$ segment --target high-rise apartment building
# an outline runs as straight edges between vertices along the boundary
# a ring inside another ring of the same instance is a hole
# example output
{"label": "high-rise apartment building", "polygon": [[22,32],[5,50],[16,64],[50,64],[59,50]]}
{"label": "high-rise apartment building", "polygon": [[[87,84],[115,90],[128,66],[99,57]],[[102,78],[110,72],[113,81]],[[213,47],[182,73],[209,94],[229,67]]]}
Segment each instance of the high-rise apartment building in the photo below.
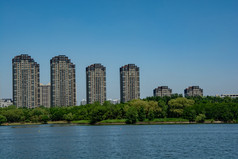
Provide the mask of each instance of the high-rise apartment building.
{"label": "high-rise apartment building", "polygon": [[121,102],[125,103],[133,99],[139,99],[140,97],[140,84],[139,71],[139,67],[138,67],[134,64],[127,64],[129,65],[122,66],[120,69],[120,94]]}
{"label": "high-rise apartment building", "polygon": [[168,86],[161,86],[159,87],[154,89],[153,92],[154,96],[157,96],[162,97],[166,96],[170,97],[172,93],[172,89],[168,88]]}
{"label": "high-rise apartment building", "polygon": [[106,67],[100,64],[92,64],[86,68],[86,86],[87,100],[87,104],[91,104],[95,102],[100,102],[102,105],[106,100]]}
{"label": "high-rise apartment building", "polygon": [[187,88],[184,90],[184,93],[185,97],[194,96],[203,96],[203,89],[199,88],[199,86],[191,86]]}
{"label": "high-rise apartment building", "polygon": [[21,107],[34,108],[38,106],[39,106],[39,75],[40,77],[39,70],[39,64],[36,63],[29,55],[25,54],[20,54],[22,55],[16,56],[12,59],[12,76],[13,88],[12,86],[13,92],[13,104],[17,106],[18,108]]}
{"label": "high-rise apartment building", "polygon": [[53,57],[50,61],[51,73],[51,105],[52,107],[59,106],[72,106],[76,105],[76,89],[75,70],[75,66],[67,56],[63,55]]}
{"label": "high-rise apartment building", "polygon": [[44,106],[45,107],[50,108],[51,100],[51,95],[50,90],[51,92],[51,88],[50,84],[45,85],[41,84],[40,85],[40,106]]}

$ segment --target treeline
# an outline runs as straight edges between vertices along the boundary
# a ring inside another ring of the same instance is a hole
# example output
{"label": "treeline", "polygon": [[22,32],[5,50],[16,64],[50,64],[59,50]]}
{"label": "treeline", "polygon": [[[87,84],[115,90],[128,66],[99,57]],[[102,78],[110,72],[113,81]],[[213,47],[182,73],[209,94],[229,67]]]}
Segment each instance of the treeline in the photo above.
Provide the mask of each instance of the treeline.
{"label": "treeline", "polygon": [[149,97],[144,100],[151,101],[157,101],[159,106],[160,105],[165,105],[166,108],[167,106],[167,118],[178,117],[182,118],[187,119],[190,121],[203,122],[207,119],[213,121],[235,122],[238,122],[238,98],[233,99],[229,97],[225,97],[225,98],[209,96],[205,97],[194,97],[182,98],[181,95],[175,95],[171,97]]}
{"label": "treeline", "polygon": [[209,120],[229,122],[238,122],[238,98],[232,99],[228,97],[224,98],[216,97],[196,97],[184,98],[180,95],[174,95],[170,97],[149,97],[145,99],[141,100],[133,100],[127,103],[123,103],[114,105],[107,101],[102,105],[97,102],[93,104],[82,106],[58,107],[46,108],[42,106],[34,109],[21,108],[17,108],[14,106],[10,106],[6,108],[0,108],[0,124],[8,122],[30,122],[34,123],[39,122],[46,123],[49,121],[58,121],[65,120],[69,122],[71,121],[84,120],[89,120],[91,124],[104,120],[117,119],[126,119],[126,123],[132,124],[138,121],[152,121],[156,118],[179,118],[188,119],[189,121],[204,122],[205,120]]}

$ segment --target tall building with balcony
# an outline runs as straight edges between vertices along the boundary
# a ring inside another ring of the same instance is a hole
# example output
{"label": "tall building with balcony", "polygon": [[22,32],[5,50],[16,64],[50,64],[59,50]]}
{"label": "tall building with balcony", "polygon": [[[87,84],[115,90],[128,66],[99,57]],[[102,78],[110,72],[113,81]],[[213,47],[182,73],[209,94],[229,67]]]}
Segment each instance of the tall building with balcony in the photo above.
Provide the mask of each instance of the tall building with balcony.
{"label": "tall building with balcony", "polygon": [[199,88],[199,86],[191,86],[187,88],[184,90],[184,93],[185,97],[190,97],[199,96],[203,96],[203,89]]}
{"label": "tall building with balcony", "polygon": [[50,108],[51,102],[51,95],[50,90],[51,92],[51,88],[50,84],[45,85],[41,84],[40,85],[40,106],[44,106],[45,107]]}
{"label": "tall building with balcony", "polygon": [[127,102],[133,99],[139,99],[140,97],[140,82],[139,67],[138,67],[134,64],[127,64],[129,65],[122,66],[120,69],[120,98],[123,103]]}
{"label": "tall building with balcony", "polygon": [[39,70],[39,64],[36,63],[29,55],[25,54],[20,54],[22,55],[16,56],[12,59],[12,80],[13,88],[12,86],[13,92],[13,104],[17,106],[18,108],[21,107],[33,108],[38,107],[40,102],[39,95],[39,81],[40,77]]}
{"label": "tall building with balcony", "polygon": [[106,67],[100,64],[92,64],[86,68],[86,88],[87,100],[87,104],[91,104],[95,102],[100,102],[102,105],[106,100]]}
{"label": "tall building with balcony", "polygon": [[153,95],[156,96],[162,97],[166,96],[170,97],[172,93],[172,89],[168,88],[168,86],[161,86],[159,87],[154,89],[153,91]]}
{"label": "tall building with balcony", "polygon": [[53,57],[50,61],[51,72],[51,106],[53,107],[60,106],[58,107],[65,106],[72,106],[76,105],[76,89],[75,70],[75,66],[67,56],[63,55]]}

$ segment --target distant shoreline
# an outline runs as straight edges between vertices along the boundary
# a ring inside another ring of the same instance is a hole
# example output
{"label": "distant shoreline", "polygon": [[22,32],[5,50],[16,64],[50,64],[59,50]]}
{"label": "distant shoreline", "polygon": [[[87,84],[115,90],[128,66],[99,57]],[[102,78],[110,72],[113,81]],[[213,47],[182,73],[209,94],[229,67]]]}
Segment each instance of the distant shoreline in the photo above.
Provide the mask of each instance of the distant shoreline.
{"label": "distant shoreline", "polygon": [[[136,124],[126,124],[126,122],[106,122],[104,121],[98,122],[94,124],[90,124],[88,120],[88,122],[86,121],[81,122],[79,121],[74,121],[70,122],[64,121],[50,121],[45,125],[50,124],[64,124],[81,125],[115,125],[162,125],[185,124],[238,124],[233,122],[214,121],[206,121],[203,123],[192,122],[186,121],[158,121],[147,121],[139,122],[141,121],[134,123]],[[1,125],[4,126],[9,126],[26,125],[44,125],[44,124],[39,122],[37,123],[29,123],[27,122],[23,123],[15,122],[13,123],[5,123]]]}
{"label": "distant shoreline", "polygon": [[178,122],[158,122],[148,121],[150,122],[144,121],[146,122],[137,122],[134,124],[118,123],[99,123],[101,122],[94,124],[97,125],[162,125],[177,124],[220,124],[225,122],[219,121],[212,122],[208,121],[203,123],[191,122],[184,121]]}

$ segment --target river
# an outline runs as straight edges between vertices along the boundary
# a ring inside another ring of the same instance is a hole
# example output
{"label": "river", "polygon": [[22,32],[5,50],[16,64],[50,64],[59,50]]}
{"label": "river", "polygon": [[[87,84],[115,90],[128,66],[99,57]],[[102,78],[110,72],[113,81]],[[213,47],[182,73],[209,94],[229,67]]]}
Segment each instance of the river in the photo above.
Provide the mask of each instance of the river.
{"label": "river", "polygon": [[196,159],[238,159],[238,124],[202,124],[168,125],[124,125],[88,126],[65,124],[50,124],[46,125],[11,126],[0,126],[0,159],[12,159],[16,158],[23,159],[67,159],[90,158],[100,159],[111,158],[125,158],[132,159],[155,158],[184,159],[189,158]]}

